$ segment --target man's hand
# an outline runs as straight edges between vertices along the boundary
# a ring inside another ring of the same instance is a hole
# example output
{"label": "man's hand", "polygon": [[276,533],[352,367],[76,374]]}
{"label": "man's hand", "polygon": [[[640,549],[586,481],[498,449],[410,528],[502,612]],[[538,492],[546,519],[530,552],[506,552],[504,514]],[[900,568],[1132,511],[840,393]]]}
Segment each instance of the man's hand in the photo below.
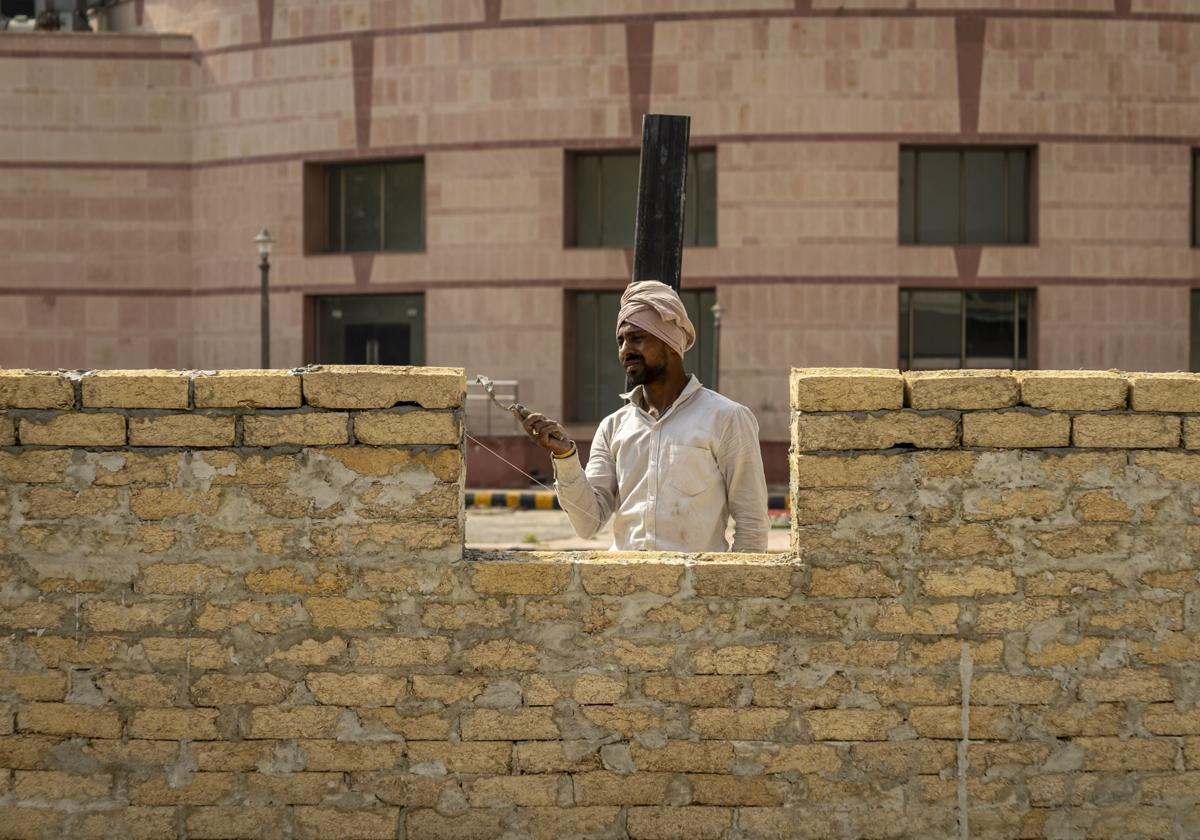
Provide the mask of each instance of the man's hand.
{"label": "man's hand", "polygon": [[[560,456],[570,452],[574,445],[571,441],[567,440],[565,431],[559,422],[548,418],[543,414],[531,411],[522,421],[523,428],[530,438],[540,446],[554,454]],[[550,434],[557,431],[561,439],[552,438]]]}

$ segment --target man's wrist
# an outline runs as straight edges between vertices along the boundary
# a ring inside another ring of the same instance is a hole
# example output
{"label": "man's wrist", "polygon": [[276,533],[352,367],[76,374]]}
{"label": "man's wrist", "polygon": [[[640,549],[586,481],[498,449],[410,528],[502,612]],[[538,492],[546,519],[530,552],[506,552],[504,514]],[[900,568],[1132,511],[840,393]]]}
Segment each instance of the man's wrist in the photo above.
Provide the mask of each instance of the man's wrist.
{"label": "man's wrist", "polygon": [[559,460],[565,459],[575,455],[577,451],[577,447],[574,441],[569,441],[570,445],[568,450],[560,454],[552,451],[551,453],[553,458]]}

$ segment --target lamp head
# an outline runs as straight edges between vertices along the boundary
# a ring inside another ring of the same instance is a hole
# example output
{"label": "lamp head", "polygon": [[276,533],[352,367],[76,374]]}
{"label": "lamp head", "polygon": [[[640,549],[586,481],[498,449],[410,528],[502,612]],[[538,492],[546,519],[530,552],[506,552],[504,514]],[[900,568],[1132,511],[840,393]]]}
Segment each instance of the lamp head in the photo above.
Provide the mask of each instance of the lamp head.
{"label": "lamp head", "polygon": [[264,227],[254,239],[260,257],[265,258],[270,256],[274,240],[267,228]]}

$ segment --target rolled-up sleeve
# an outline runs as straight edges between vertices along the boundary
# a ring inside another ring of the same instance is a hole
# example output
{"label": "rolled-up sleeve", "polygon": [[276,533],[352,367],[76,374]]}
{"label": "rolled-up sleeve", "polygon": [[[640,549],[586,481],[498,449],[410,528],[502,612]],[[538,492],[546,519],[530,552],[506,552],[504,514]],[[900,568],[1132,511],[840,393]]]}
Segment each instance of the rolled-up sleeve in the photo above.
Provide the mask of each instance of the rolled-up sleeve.
{"label": "rolled-up sleeve", "polygon": [[732,412],[721,436],[717,454],[718,466],[724,478],[729,511],[734,521],[734,529],[732,551],[737,552],[766,552],[769,528],[768,495],[760,448],[758,423],[752,412],[744,406],[738,406],[736,411]]}
{"label": "rolled-up sleeve", "polygon": [[612,514],[615,507],[617,488],[615,466],[608,447],[608,428],[603,424],[594,437],[586,470],[582,466],[577,453],[563,459],[552,459],[555,475],[555,486],[560,502],[578,536],[585,539],[590,538],[600,530]]}

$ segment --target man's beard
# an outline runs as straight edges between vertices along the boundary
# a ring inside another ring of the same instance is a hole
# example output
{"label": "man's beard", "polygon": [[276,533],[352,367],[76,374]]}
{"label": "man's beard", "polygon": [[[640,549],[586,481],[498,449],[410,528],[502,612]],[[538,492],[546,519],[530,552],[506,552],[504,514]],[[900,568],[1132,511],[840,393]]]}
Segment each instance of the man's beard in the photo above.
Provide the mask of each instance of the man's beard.
{"label": "man's beard", "polygon": [[639,368],[634,372],[626,371],[626,388],[631,389],[640,385],[645,386],[660,379],[665,375],[666,369],[665,364],[653,366],[648,363],[643,359]]}

